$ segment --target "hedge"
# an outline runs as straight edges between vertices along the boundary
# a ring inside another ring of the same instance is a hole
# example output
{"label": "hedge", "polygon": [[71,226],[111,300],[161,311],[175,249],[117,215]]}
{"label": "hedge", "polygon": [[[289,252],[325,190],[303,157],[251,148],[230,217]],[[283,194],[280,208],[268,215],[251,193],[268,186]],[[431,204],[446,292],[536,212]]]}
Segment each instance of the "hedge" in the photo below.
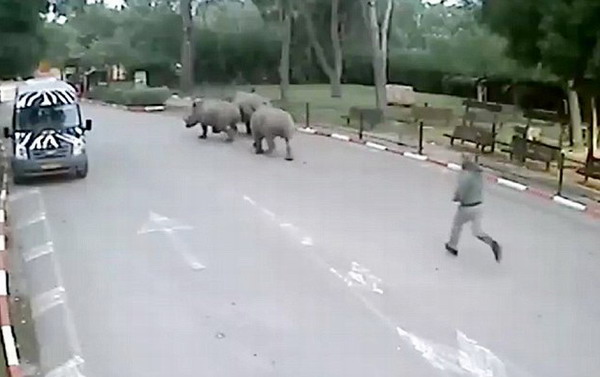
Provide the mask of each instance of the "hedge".
{"label": "hedge", "polygon": [[130,106],[141,106],[164,105],[166,101],[171,95],[171,91],[166,87],[127,89],[106,87],[95,87],[88,95],[89,98],[99,100],[104,102]]}

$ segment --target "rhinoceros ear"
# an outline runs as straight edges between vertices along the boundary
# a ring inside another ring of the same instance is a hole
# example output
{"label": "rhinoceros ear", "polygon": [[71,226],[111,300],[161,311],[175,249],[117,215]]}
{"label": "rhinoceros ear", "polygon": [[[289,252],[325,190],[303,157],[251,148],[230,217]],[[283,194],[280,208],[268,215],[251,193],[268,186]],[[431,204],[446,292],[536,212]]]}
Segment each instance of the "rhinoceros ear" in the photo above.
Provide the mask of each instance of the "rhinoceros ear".
{"label": "rhinoceros ear", "polygon": [[198,97],[196,97],[193,101],[192,107],[195,108],[197,107],[202,103],[203,99]]}

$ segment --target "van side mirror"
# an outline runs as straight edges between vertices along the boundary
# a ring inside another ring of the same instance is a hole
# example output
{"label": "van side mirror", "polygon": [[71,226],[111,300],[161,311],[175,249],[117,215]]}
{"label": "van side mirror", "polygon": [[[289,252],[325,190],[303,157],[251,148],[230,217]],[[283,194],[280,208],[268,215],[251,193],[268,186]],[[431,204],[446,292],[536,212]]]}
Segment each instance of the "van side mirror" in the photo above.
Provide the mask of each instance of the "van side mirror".
{"label": "van side mirror", "polygon": [[7,139],[11,137],[11,135],[9,127],[4,127],[3,130],[4,137]]}
{"label": "van side mirror", "polygon": [[85,124],[85,130],[87,131],[91,131],[92,129],[92,120],[90,119],[86,119]]}

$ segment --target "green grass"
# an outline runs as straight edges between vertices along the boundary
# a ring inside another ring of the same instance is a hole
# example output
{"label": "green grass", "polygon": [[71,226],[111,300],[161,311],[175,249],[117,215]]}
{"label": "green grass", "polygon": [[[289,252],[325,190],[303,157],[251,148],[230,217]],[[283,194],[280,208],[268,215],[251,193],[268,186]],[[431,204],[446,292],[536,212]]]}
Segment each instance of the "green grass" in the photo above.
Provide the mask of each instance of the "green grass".
{"label": "green grass", "polygon": [[[313,84],[309,85],[291,85],[288,103],[276,103],[290,112],[298,123],[306,123],[306,102],[310,106],[310,123],[314,125],[337,126],[345,126],[345,121],[342,116],[347,114],[351,106],[366,107],[375,107],[375,93],[373,87],[360,85],[343,85],[342,98],[331,98],[330,93],[330,86],[326,84]],[[464,111],[463,102],[465,98],[445,95],[415,92],[416,100],[418,106],[428,105],[436,108],[447,108],[452,110],[454,116],[450,124],[432,123],[426,124],[425,137],[426,141],[432,141],[443,145],[448,143],[448,139],[443,136],[444,133],[451,133],[454,127],[462,122]],[[396,106],[388,106],[385,111],[387,121],[368,131],[396,140],[400,138],[404,141],[415,140],[418,134],[418,129],[412,118],[410,108]],[[277,101],[280,96],[279,85],[216,86],[206,85],[196,88],[194,95],[201,96],[223,98],[234,94],[236,90],[249,90],[252,86],[258,93]],[[498,141],[506,143],[510,142],[514,133],[514,126],[527,123],[517,111],[513,113],[509,111],[500,115],[503,126],[498,128]],[[546,127],[542,131],[542,140],[551,143],[556,143],[557,137],[560,132],[559,127]],[[349,125],[354,129],[358,128],[358,122],[354,121]],[[479,125],[491,129],[491,123]]]}
{"label": "green grass", "polygon": [[[366,107],[375,107],[375,94],[374,87],[358,85],[343,85],[342,98],[331,98],[330,93],[330,87],[326,84],[316,84],[312,85],[291,85],[288,102],[281,105],[293,115],[297,122],[304,123],[306,118],[305,113],[306,103],[309,103],[311,124],[344,125],[342,116],[348,114],[349,108],[353,106]],[[462,110],[462,104],[463,98],[443,95],[420,93],[416,93],[417,105],[423,105],[427,103],[432,107],[452,108],[457,116]],[[195,94],[200,96],[223,97],[233,94],[237,90],[249,90],[251,86],[238,87],[202,86],[197,89]],[[386,109],[386,117],[393,120],[410,121],[410,109],[388,105]],[[279,85],[255,85],[256,92],[277,101],[280,97]]]}

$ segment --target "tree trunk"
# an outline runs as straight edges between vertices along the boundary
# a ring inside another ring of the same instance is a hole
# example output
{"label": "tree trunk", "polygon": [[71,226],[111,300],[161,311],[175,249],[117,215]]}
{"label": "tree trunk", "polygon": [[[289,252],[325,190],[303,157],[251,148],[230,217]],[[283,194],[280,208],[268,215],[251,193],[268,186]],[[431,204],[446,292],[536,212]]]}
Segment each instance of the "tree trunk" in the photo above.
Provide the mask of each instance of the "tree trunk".
{"label": "tree trunk", "polygon": [[387,82],[388,60],[388,38],[394,2],[394,0],[387,0],[385,13],[382,25],[380,29],[380,48],[382,52],[382,59],[384,79],[384,87]]}
{"label": "tree trunk", "polygon": [[368,27],[371,41],[372,53],[372,61],[376,99],[376,105],[378,109],[384,110],[387,103],[387,99],[385,86],[387,83],[387,68],[388,34],[390,21],[393,8],[393,0],[386,0],[387,3],[383,21],[380,27],[377,16],[377,0],[370,0],[362,3],[365,16],[368,23]]}
{"label": "tree trunk", "polygon": [[581,147],[583,144],[583,138],[581,126],[582,122],[579,101],[577,92],[574,86],[574,80],[570,80],[568,83],[568,97],[569,109],[572,131],[573,138],[573,142],[575,147]]}
{"label": "tree trunk", "polygon": [[379,109],[384,110],[387,104],[387,99],[385,87],[386,83],[385,65],[383,55],[378,51],[373,59],[373,64],[374,80],[376,100],[376,107]]}
{"label": "tree trunk", "polygon": [[331,0],[331,13],[330,30],[334,61],[332,76],[330,76],[331,92],[331,96],[334,98],[341,98],[342,96],[341,78],[343,69],[343,57],[340,33],[339,10],[339,0]]}
{"label": "tree trunk", "polygon": [[280,3],[280,12],[282,29],[281,32],[281,52],[279,72],[280,76],[280,98],[285,101],[289,98],[288,96],[290,84],[290,51],[292,27],[292,22],[291,11],[285,7],[282,0]]}
{"label": "tree trunk", "polygon": [[180,87],[182,92],[186,94],[190,94],[194,85],[194,80],[193,43],[192,39],[193,27],[191,9],[191,0],[181,0],[181,9],[180,7],[183,27],[183,38],[181,52],[181,64],[182,66],[180,80]]}
{"label": "tree trunk", "polygon": [[368,1],[366,7],[369,35],[370,35],[372,55],[372,63],[375,91],[375,97],[376,107],[382,109],[386,106],[382,101],[381,90],[380,86],[382,81],[381,77],[380,52],[379,28],[376,11],[376,3],[373,1]]}
{"label": "tree trunk", "polygon": [[302,2],[298,3],[302,10],[304,16],[306,29],[311,45],[316,55],[319,65],[323,71],[329,78],[331,89],[331,97],[338,98],[342,97],[341,78],[343,67],[343,57],[339,29],[339,0],[331,0],[330,38],[332,46],[334,62],[333,67],[329,63],[323,48],[320,43],[316,35],[315,29],[310,12]]}

